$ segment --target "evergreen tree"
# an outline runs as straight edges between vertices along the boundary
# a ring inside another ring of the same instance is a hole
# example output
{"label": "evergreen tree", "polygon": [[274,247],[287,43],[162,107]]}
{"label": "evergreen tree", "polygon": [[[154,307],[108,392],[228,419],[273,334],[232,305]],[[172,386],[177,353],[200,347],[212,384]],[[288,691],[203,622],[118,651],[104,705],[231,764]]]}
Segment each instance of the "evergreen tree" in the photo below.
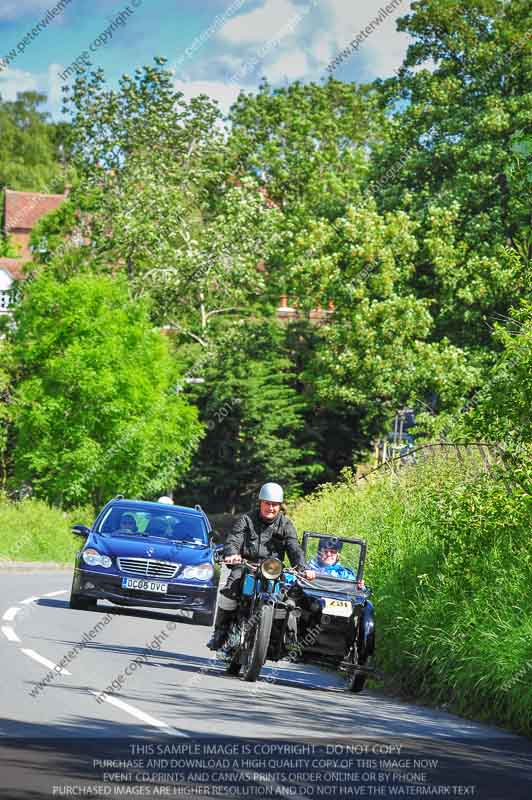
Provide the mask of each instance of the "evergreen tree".
{"label": "evergreen tree", "polygon": [[211,511],[241,510],[249,508],[262,482],[273,480],[284,485],[288,496],[297,496],[305,479],[316,478],[323,468],[316,460],[315,454],[304,434],[304,419],[305,403],[294,387],[294,376],[286,351],[284,330],[275,322],[236,323],[232,335],[226,334],[222,353],[205,368],[204,375],[205,383],[197,394],[201,417],[207,430],[181,495],[187,502],[199,497]]}

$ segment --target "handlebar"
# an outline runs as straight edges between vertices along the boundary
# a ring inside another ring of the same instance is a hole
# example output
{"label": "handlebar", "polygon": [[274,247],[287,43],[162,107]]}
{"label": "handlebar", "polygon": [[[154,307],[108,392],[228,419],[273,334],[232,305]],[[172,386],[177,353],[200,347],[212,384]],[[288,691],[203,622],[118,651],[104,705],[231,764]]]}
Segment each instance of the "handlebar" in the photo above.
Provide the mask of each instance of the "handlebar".
{"label": "handlebar", "polygon": [[[253,571],[255,571],[258,569],[260,562],[253,562],[246,559],[240,560],[242,561],[231,564],[227,564],[225,561],[223,562],[229,569],[242,566],[244,565],[248,567]],[[305,569],[304,567],[299,568],[289,567],[283,567],[283,573],[297,575],[295,576],[301,577]]]}

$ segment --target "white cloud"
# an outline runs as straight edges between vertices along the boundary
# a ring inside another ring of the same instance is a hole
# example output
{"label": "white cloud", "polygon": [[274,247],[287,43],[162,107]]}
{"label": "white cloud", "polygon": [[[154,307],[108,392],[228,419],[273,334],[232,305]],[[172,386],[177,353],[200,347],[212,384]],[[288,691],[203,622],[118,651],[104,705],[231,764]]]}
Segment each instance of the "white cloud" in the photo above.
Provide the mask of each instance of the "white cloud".
{"label": "white cloud", "polygon": [[45,90],[45,86],[43,85],[42,76],[26,71],[18,69],[9,69],[0,73],[0,94],[3,100],[11,101],[16,100],[17,92],[32,91],[41,91]]}
{"label": "white cloud", "polygon": [[218,37],[233,45],[241,46],[261,44],[275,37],[286,22],[300,13],[301,7],[296,6],[289,0],[265,0],[264,5],[252,11],[241,14],[229,20],[218,32]]}
{"label": "white cloud", "polygon": [[49,104],[53,112],[59,112],[62,106],[63,98],[61,87],[66,83],[59,76],[65,68],[63,65],[57,64],[50,64],[48,71],[48,92]]}
{"label": "white cloud", "polygon": [[0,7],[0,21],[11,20],[17,19],[28,15],[32,13],[39,14],[46,11],[50,6],[50,0],[2,0]]}
{"label": "white cloud", "polygon": [[214,80],[181,80],[179,79],[174,81],[174,86],[176,90],[182,92],[186,100],[188,100],[201,94],[205,94],[214,99],[218,100],[222,112],[226,114],[238,96],[241,87],[237,85]]}
{"label": "white cloud", "polygon": [[382,31],[375,31],[373,35],[379,38],[374,43],[368,42],[369,47],[360,49],[360,54],[365,70],[361,76],[361,80],[369,80],[378,77],[389,77],[402,63],[410,38],[406,33],[395,31],[393,27],[383,25]]}
{"label": "white cloud", "polygon": [[[396,32],[396,20],[410,11],[410,0],[403,0],[384,20],[379,23],[365,41],[361,43],[358,52],[349,59],[358,58],[363,68],[362,80],[369,80],[379,76],[386,77],[392,74],[395,68],[401,63],[409,41],[408,34]],[[387,5],[381,0],[372,0],[364,5],[347,3],[343,0],[322,0],[322,6],[325,18],[324,40],[329,48],[329,53],[326,58],[327,63],[374,20],[379,17],[379,12]],[[314,52],[318,55],[316,46]],[[321,63],[326,66],[325,60]]]}
{"label": "white cloud", "polygon": [[37,91],[47,95],[47,102],[43,108],[48,111],[56,118],[61,115],[62,99],[61,87],[63,83],[58,77],[63,67],[56,64],[51,64],[46,72],[40,73],[34,73],[18,69],[8,69],[0,74],[0,95],[3,100],[11,101],[16,100],[17,93],[28,91]]}
{"label": "white cloud", "polygon": [[290,81],[304,78],[309,74],[310,68],[309,62],[305,53],[301,50],[289,50],[279,57],[278,60],[263,69],[263,72],[272,83],[280,82],[287,78]]}
{"label": "white cloud", "polygon": [[314,39],[309,48],[313,58],[319,64],[323,65],[329,63],[334,55],[333,38],[326,32],[320,32]]}

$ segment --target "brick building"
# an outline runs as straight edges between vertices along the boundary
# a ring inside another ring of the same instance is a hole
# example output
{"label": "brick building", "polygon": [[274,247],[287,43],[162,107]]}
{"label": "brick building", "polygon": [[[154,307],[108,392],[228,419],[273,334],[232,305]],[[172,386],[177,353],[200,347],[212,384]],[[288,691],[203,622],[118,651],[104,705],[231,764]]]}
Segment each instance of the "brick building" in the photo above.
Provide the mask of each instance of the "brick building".
{"label": "brick building", "polygon": [[3,234],[10,237],[11,243],[18,249],[20,256],[16,258],[0,258],[0,314],[8,312],[10,301],[10,291],[14,280],[24,280],[23,268],[32,258],[30,247],[30,237],[32,229],[41,218],[57,208],[65,199],[68,194],[46,194],[31,192],[22,192],[5,189],[3,217]]}

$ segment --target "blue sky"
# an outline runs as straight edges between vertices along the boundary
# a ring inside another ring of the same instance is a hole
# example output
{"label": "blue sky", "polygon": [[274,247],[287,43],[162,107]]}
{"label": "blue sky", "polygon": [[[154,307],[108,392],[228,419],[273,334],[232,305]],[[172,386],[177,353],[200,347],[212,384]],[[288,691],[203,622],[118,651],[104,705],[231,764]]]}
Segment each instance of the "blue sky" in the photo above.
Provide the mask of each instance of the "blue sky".
{"label": "blue sky", "polygon": [[[327,66],[335,56],[389,4],[389,0],[210,0],[64,0],[66,6],[25,46],[19,43],[40,22],[44,22],[48,10],[56,7],[60,0],[0,0],[0,59],[14,50],[17,54],[0,72],[0,93],[3,99],[14,99],[18,90],[37,89],[49,96],[48,108],[56,118],[60,117],[62,74],[85,50],[93,65],[102,66],[110,85],[124,72],[132,73],[137,66],[150,63],[155,55],[165,56],[175,73],[175,85],[189,97],[204,92],[217,99],[225,112],[241,90],[254,91],[263,75],[276,87],[295,80],[318,82],[328,76]],[[366,81],[391,75],[401,62],[408,44],[408,36],[396,31],[396,20],[409,11],[409,0],[394,0],[396,6],[374,28],[355,53],[336,69],[335,76],[346,81]],[[115,23],[106,43],[100,37],[121,14],[122,24]]]}

